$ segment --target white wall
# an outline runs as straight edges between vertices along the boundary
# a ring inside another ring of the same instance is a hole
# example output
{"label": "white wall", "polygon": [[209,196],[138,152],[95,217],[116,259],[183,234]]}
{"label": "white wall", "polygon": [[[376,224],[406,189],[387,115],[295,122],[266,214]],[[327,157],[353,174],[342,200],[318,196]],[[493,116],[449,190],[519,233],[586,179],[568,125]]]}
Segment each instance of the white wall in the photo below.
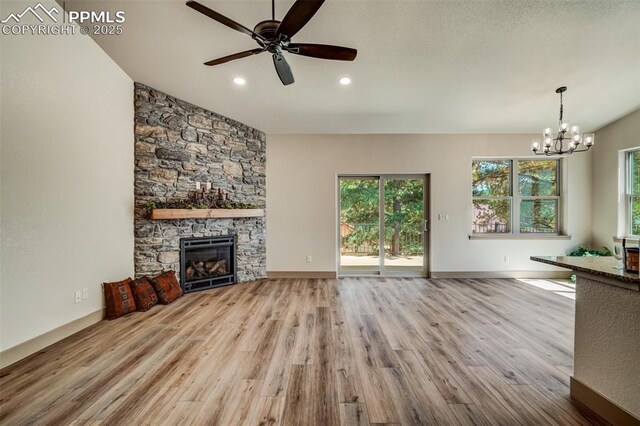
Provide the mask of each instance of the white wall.
{"label": "white wall", "polygon": [[[550,270],[554,268],[528,260],[530,255],[560,255],[580,243],[588,243],[591,237],[590,157],[590,153],[576,154],[566,161],[566,212],[570,218],[565,229],[572,240],[469,240],[471,216],[471,158],[483,156],[530,156],[531,135],[268,135],[267,142],[267,271],[336,271],[336,223],[336,174],[431,173],[431,219],[436,218],[438,213],[449,213],[450,221],[432,221],[432,271],[517,271]],[[313,256],[313,263],[306,263],[306,255]],[[504,263],[504,255],[510,255],[510,263]]]}
{"label": "white wall", "polygon": [[[75,320],[102,309],[101,283],[133,275],[133,82],[88,36],[2,36],[1,193],[0,350],[5,350]],[[2,16],[25,7],[28,3],[3,3]],[[74,290],[89,288],[89,299],[74,305]],[[46,7],[57,6],[52,1],[42,1]]]}
{"label": "white wall", "polygon": [[638,354],[640,350],[640,293],[601,282],[599,277],[592,279],[587,276],[579,276],[576,295],[574,359],[574,377],[584,384],[636,416],[640,418],[640,399],[637,394],[640,387],[640,374],[638,370]]}
{"label": "white wall", "polygon": [[631,148],[640,147],[640,108],[626,116],[612,123],[596,132],[596,144],[592,150],[592,180],[593,184],[592,203],[594,245],[611,247],[613,243],[612,236],[623,236],[625,231],[624,216],[624,200],[619,183],[624,175],[624,169],[619,161],[620,151]]}

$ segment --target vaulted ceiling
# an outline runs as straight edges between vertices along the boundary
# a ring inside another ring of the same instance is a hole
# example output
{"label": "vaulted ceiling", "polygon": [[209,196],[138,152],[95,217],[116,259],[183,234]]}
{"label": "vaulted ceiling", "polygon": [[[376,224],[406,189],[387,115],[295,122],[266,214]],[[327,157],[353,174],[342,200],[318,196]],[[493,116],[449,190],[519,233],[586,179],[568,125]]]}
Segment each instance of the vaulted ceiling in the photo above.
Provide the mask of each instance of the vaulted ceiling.
{"label": "vaulted ceiling", "polygon": [[[212,67],[202,65],[207,60],[257,47],[254,41],[186,7],[183,1],[67,1],[67,9],[126,11],[123,35],[95,36],[96,41],[132,79],[271,133],[435,133],[536,132],[557,122],[559,98],[554,92],[558,86],[569,86],[565,96],[566,119],[581,124],[585,130],[594,130],[640,107],[640,1],[482,1],[328,0],[305,28],[294,37],[295,41],[344,45],[359,49],[355,62],[329,61],[287,54],[297,82],[285,87],[280,83],[268,53]],[[259,21],[270,18],[270,1],[234,1],[200,0],[203,4],[251,28]],[[276,1],[276,18],[281,20],[293,1]],[[346,74],[354,80],[350,86],[339,86],[338,79]],[[231,81],[236,76],[244,77],[248,83],[240,88]]]}

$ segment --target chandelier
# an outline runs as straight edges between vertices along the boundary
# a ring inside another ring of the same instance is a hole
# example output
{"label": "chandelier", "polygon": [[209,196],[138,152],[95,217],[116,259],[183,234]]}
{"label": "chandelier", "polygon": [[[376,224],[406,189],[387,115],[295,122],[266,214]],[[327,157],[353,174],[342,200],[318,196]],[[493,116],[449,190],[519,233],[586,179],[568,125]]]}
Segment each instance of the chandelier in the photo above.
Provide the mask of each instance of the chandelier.
{"label": "chandelier", "polygon": [[[568,122],[563,121],[563,94],[568,88],[563,86],[555,90],[560,96],[559,127],[555,138],[551,128],[546,128],[543,133],[543,140],[542,153],[540,142],[535,139],[530,147],[534,154],[547,156],[556,155],[571,154],[575,152],[584,152],[589,150],[594,144],[595,137],[593,133],[585,134],[581,134],[579,125],[575,125],[571,126]],[[581,143],[584,148],[578,149]]]}

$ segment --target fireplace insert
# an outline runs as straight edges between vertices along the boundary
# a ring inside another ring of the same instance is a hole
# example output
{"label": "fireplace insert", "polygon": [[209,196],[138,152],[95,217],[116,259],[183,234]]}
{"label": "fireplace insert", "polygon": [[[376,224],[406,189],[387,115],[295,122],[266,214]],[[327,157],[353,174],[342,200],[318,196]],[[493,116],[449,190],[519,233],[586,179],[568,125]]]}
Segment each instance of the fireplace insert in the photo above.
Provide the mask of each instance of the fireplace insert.
{"label": "fireplace insert", "polygon": [[180,243],[180,282],[185,293],[232,284],[236,282],[237,267],[236,262],[236,238],[233,234],[229,236],[194,238],[181,238]]}

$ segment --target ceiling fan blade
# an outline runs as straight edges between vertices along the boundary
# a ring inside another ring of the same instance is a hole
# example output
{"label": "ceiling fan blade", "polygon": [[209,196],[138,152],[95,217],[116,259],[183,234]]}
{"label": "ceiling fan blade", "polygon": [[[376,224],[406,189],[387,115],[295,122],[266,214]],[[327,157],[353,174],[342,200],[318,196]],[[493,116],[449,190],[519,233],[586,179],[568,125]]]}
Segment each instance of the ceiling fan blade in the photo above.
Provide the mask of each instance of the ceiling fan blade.
{"label": "ceiling fan blade", "polygon": [[199,3],[192,0],[186,2],[187,6],[211,18],[228,27],[252,37],[262,40],[264,40],[263,37],[242,25]]}
{"label": "ceiling fan blade", "polygon": [[338,46],[319,44],[295,43],[290,43],[287,47],[288,52],[300,55],[324,59],[348,61],[353,61],[357,55],[357,50],[350,48]]}
{"label": "ceiling fan blade", "polygon": [[277,34],[282,34],[290,38],[294,36],[314,15],[323,4],[325,0],[297,0],[289,10],[278,27]]}
{"label": "ceiling fan blade", "polygon": [[272,55],[275,68],[280,79],[283,85],[288,85],[294,83],[294,78],[290,68],[286,60],[281,52],[276,52]]}
{"label": "ceiling fan blade", "polygon": [[239,59],[257,54],[259,54],[265,50],[257,47],[256,49],[249,50],[230,55],[215,59],[204,63],[204,65],[212,66],[228,62],[234,60]]}

